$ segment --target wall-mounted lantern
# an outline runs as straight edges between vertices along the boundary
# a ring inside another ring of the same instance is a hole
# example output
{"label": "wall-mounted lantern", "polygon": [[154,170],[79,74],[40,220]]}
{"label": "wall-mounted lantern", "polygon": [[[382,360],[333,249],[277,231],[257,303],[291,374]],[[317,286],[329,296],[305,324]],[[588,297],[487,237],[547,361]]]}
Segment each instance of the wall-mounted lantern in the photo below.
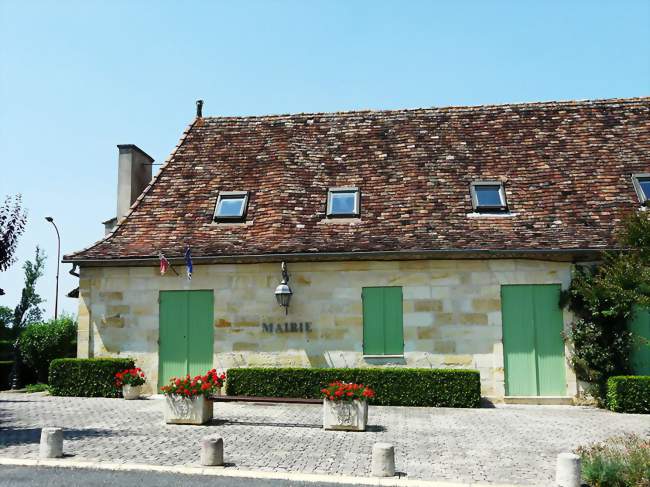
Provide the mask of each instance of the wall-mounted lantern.
{"label": "wall-mounted lantern", "polygon": [[288,284],[289,280],[289,275],[287,269],[286,263],[282,262],[281,266],[282,272],[282,280],[280,284],[276,287],[275,294],[276,299],[279,305],[283,306],[285,309],[285,314],[288,314],[288,309],[292,294],[293,294],[291,289]]}

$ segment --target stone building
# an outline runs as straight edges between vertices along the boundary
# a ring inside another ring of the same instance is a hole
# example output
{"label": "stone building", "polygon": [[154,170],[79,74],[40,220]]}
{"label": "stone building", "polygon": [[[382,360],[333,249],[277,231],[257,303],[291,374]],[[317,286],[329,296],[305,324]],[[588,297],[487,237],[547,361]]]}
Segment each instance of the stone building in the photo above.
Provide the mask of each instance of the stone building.
{"label": "stone building", "polygon": [[[146,372],[153,387],[174,375],[245,366],[348,367],[383,366],[474,368],[480,370],[483,394],[490,397],[531,396],[571,397],[578,391],[575,376],[568,364],[562,333],[572,317],[558,306],[559,291],[569,285],[574,265],[599,260],[603,251],[616,246],[614,232],[625,215],[645,205],[650,192],[650,98],[510,105],[241,117],[203,117],[200,110],[157,175],[151,181],[151,158],[134,145],[120,145],[117,218],[106,222],[108,235],[91,247],[63,257],[80,268],[78,357],[132,356]],[[284,261],[291,293],[288,307],[280,306],[282,271]],[[194,263],[191,281],[186,277],[184,256],[188,246]],[[159,268],[161,252],[173,266],[162,276]]]}

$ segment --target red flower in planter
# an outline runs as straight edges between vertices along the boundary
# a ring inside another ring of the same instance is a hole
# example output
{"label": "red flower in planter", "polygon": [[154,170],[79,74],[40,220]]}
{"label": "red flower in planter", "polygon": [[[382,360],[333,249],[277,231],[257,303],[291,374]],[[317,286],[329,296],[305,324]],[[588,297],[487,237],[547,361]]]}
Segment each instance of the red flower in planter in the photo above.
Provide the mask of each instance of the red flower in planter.
{"label": "red flower in planter", "polygon": [[116,387],[120,388],[125,385],[138,386],[143,385],[146,381],[145,374],[141,372],[135,372],[141,369],[126,369],[122,371],[115,374],[116,381],[115,382]]}
{"label": "red flower in planter", "polygon": [[353,400],[366,400],[374,397],[375,395],[372,389],[362,384],[346,383],[339,381],[331,382],[327,387],[321,389],[321,392],[326,399],[331,400],[344,400],[348,401]]}
{"label": "red flower in planter", "polygon": [[203,375],[196,375],[192,379],[188,373],[184,378],[171,378],[168,385],[160,389],[164,394],[171,395],[178,395],[184,397],[193,397],[201,395],[208,396],[215,393],[217,389],[221,387],[226,377],[225,373],[218,375],[214,368]]}

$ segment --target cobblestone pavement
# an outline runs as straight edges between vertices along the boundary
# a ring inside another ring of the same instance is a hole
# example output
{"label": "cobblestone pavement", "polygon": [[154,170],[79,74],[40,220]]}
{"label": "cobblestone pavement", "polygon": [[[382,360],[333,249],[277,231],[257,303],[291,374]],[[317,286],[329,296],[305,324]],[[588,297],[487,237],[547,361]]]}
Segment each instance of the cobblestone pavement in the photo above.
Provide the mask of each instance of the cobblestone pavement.
{"label": "cobblestone pavement", "polygon": [[0,457],[19,458],[37,458],[41,426],[57,426],[65,429],[65,452],[76,460],[169,465],[197,464],[200,438],[211,433],[224,437],[226,464],[238,469],[369,476],[371,445],[379,441],[395,444],[396,468],[409,478],[460,481],[494,482],[551,485],[553,480],[556,455],[586,443],[625,433],[650,436],[650,417],[641,415],[624,415],[596,409],[565,406],[508,406],[480,409],[369,407],[369,429],[366,433],[324,431],[321,427],[321,405],[227,403],[215,403],[215,420],[207,426],[167,425],[163,423],[161,398],[133,401],[119,399],[50,397],[37,394],[0,393]]}

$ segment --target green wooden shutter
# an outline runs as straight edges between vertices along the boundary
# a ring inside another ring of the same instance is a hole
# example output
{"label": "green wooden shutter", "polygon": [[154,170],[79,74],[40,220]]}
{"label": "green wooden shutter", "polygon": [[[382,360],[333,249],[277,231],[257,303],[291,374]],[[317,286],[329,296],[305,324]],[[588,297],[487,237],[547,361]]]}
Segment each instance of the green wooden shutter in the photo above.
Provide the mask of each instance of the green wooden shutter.
{"label": "green wooden shutter", "polygon": [[559,306],[560,290],[560,285],[534,285],[533,290],[535,313],[534,318],[536,342],[535,342],[537,369],[538,395],[543,396],[564,396],[566,392],[564,343],[562,336],[563,325],[562,312]]}
{"label": "green wooden shutter", "polygon": [[632,347],[630,358],[630,364],[633,372],[638,375],[650,375],[650,310],[638,308],[635,311],[634,316],[629,326],[629,330],[633,333],[634,343]]}
{"label": "green wooden shutter", "polygon": [[387,287],[383,289],[384,338],[384,353],[387,355],[402,355],[404,350],[403,329],[403,310],[402,287]]}
{"label": "green wooden shutter", "polygon": [[205,373],[213,367],[213,291],[160,291],[159,326],[159,387],[166,384],[171,377],[189,374],[193,376]]}
{"label": "green wooden shutter", "polygon": [[187,371],[188,349],[187,322],[187,299],[185,291],[161,291],[159,298],[160,302],[159,323],[159,387],[166,384],[170,378],[185,375]]}
{"label": "green wooden shutter", "polygon": [[383,293],[381,288],[363,288],[362,292],[363,308],[363,351],[364,355],[384,355],[384,336],[383,313]]}
{"label": "green wooden shutter", "polygon": [[363,309],[363,355],[403,355],[403,316],[402,293],[401,287],[367,287],[362,289]]}
{"label": "green wooden shutter", "polygon": [[535,359],[535,332],[533,324],[534,306],[532,295],[527,286],[508,285],[501,288],[502,300],[502,311],[504,358],[506,377],[506,396],[537,396],[537,385]]}
{"label": "green wooden shutter", "polygon": [[562,312],[559,306],[560,285],[505,285],[501,287],[504,358],[506,385],[506,396],[562,396],[566,394],[564,346],[561,333],[563,328]]}
{"label": "green wooden shutter", "polygon": [[188,359],[188,373],[192,376],[202,374],[213,368],[213,345],[214,341],[213,332],[213,295],[212,291],[192,291],[188,293],[188,345],[189,354]]}

